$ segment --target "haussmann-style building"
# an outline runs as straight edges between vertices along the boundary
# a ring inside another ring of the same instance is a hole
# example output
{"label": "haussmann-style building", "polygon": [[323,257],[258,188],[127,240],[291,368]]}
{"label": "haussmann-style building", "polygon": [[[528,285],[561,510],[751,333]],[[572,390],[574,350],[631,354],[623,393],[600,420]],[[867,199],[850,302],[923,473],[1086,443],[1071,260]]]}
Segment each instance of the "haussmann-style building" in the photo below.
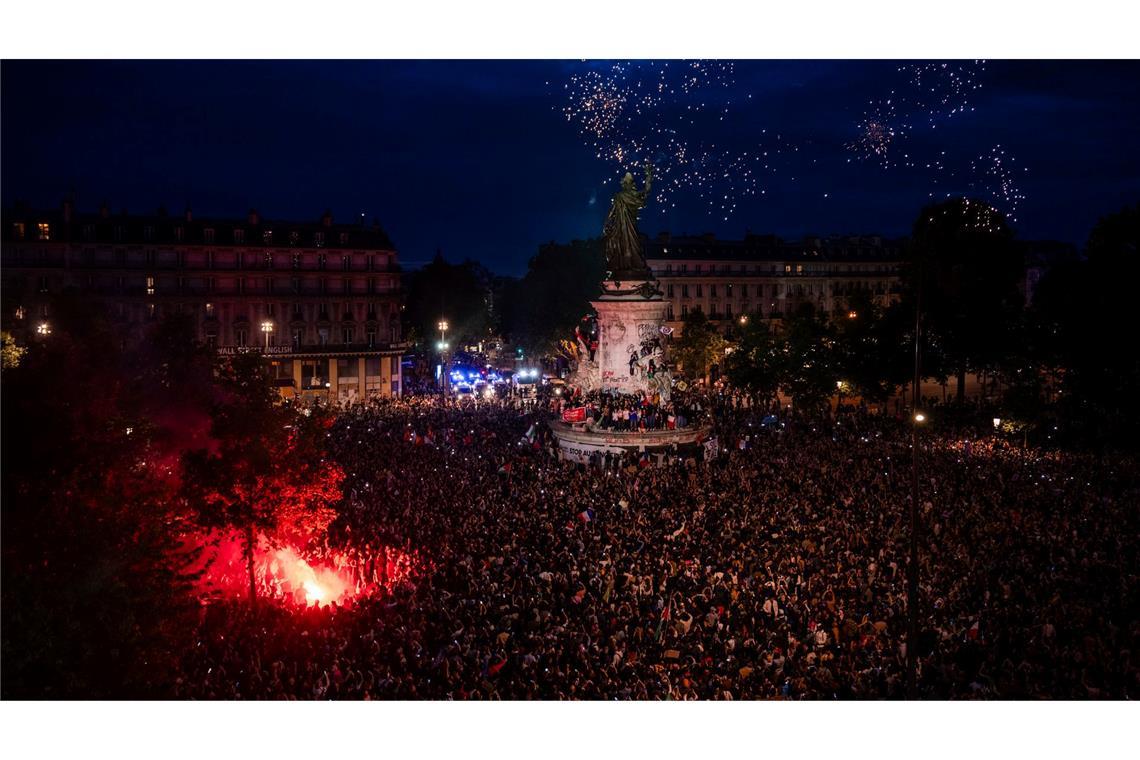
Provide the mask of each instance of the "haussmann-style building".
{"label": "haussmann-style building", "polygon": [[270,221],[251,210],[246,218],[197,218],[189,210],[172,216],[162,209],[152,215],[112,214],[106,206],[92,214],[78,213],[68,201],[55,211],[38,211],[20,203],[4,212],[2,240],[3,323],[20,344],[51,336],[52,300],[67,292],[101,300],[126,341],[140,339],[149,325],[171,311],[192,314],[201,340],[223,355],[244,351],[262,352],[272,364],[283,397],[307,400],[348,401],[402,393],[401,357],[407,346],[401,335],[402,294],[396,248],[377,223],[335,223],[329,211],[314,222]]}

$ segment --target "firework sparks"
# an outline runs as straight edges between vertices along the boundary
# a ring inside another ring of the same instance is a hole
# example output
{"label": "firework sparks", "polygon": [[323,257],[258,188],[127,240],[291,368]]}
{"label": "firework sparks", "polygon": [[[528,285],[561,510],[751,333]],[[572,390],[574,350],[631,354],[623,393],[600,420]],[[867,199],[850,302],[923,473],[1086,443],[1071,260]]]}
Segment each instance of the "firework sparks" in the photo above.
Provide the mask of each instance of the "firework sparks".
{"label": "firework sparks", "polygon": [[975,178],[975,185],[981,194],[1002,208],[1011,221],[1017,221],[1016,215],[1019,205],[1025,198],[1018,185],[1017,178],[1029,170],[1017,166],[1016,159],[998,144],[988,152],[978,156],[971,164],[971,170]]}
{"label": "firework sparks", "polygon": [[616,166],[615,175],[635,170],[647,161],[654,164],[654,193],[657,207],[663,211],[676,206],[675,195],[693,191],[710,213],[728,219],[743,196],[766,194],[762,179],[775,171],[771,162],[787,149],[781,137],[770,138],[762,129],[756,149],[742,152],[726,149],[715,141],[733,114],[732,90],[735,80],[735,66],[732,62],[678,61],[615,63],[571,75],[563,87],[565,99],[562,114],[574,125],[599,158]]}

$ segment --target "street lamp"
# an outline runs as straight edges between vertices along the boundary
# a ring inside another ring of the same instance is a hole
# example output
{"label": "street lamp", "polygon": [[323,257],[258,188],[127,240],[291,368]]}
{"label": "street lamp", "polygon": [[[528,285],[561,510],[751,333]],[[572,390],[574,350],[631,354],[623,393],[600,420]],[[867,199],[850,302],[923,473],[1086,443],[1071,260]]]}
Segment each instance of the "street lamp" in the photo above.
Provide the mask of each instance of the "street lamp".
{"label": "street lamp", "polygon": [[743,326],[747,324],[748,322],[748,316],[746,315],[742,315],[739,319],[739,323]]}
{"label": "street lamp", "polygon": [[265,336],[265,345],[266,351],[269,347],[270,336],[274,328],[273,322],[267,320],[261,323],[261,330]]}
{"label": "street lamp", "polygon": [[994,417],[992,421],[993,422],[993,426],[995,430],[999,429],[999,428],[1001,424],[1001,418],[997,417]]}
{"label": "street lamp", "polygon": [[446,332],[449,328],[449,323],[445,320],[441,319],[437,324],[437,329],[439,329],[441,334],[440,341],[442,344],[446,339]]}
{"label": "street lamp", "polygon": [[847,315],[848,319],[856,319],[858,315],[856,311],[852,310],[850,311],[849,311]]}
{"label": "street lamp", "polygon": [[52,332],[49,322],[42,322],[37,325],[36,330],[37,334],[44,336],[49,336]]}

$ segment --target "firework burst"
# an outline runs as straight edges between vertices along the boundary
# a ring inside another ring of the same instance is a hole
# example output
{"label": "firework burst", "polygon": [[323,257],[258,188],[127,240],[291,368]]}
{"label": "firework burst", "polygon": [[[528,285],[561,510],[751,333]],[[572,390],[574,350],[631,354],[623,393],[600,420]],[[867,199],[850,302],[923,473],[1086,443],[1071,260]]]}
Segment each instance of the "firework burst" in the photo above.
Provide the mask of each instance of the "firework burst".
{"label": "firework burst", "polygon": [[654,196],[659,210],[675,207],[678,195],[693,193],[710,213],[728,219],[743,196],[767,194],[761,181],[775,171],[773,160],[790,149],[779,136],[770,136],[760,129],[754,150],[738,151],[725,148],[717,139],[731,124],[734,108],[735,63],[708,61],[677,61],[669,62],[622,62],[602,65],[590,64],[586,71],[572,74],[564,85],[562,113],[597,155],[616,169],[611,178],[650,162],[654,165]]}

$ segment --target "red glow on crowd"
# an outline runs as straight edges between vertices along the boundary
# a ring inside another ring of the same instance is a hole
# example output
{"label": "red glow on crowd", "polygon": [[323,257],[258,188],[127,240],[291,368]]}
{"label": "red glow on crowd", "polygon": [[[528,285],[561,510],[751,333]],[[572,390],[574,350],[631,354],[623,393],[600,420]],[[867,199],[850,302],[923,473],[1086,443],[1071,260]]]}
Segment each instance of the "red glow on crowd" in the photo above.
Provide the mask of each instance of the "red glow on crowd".
{"label": "red glow on crowd", "polygon": [[[343,606],[411,579],[418,566],[419,557],[394,549],[361,550],[349,549],[337,550],[323,549],[303,554],[291,547],[272,547],[262,538],[254,555],[254,580],[259,598],[269,598],[302,607],[338,605]],[[204,551],[195,568],[203,573],[197,584],[203,602],[225,598],[240,598],[249,594],[249,581],[241,538],[235,535],[218,535],[197,541]]]}

